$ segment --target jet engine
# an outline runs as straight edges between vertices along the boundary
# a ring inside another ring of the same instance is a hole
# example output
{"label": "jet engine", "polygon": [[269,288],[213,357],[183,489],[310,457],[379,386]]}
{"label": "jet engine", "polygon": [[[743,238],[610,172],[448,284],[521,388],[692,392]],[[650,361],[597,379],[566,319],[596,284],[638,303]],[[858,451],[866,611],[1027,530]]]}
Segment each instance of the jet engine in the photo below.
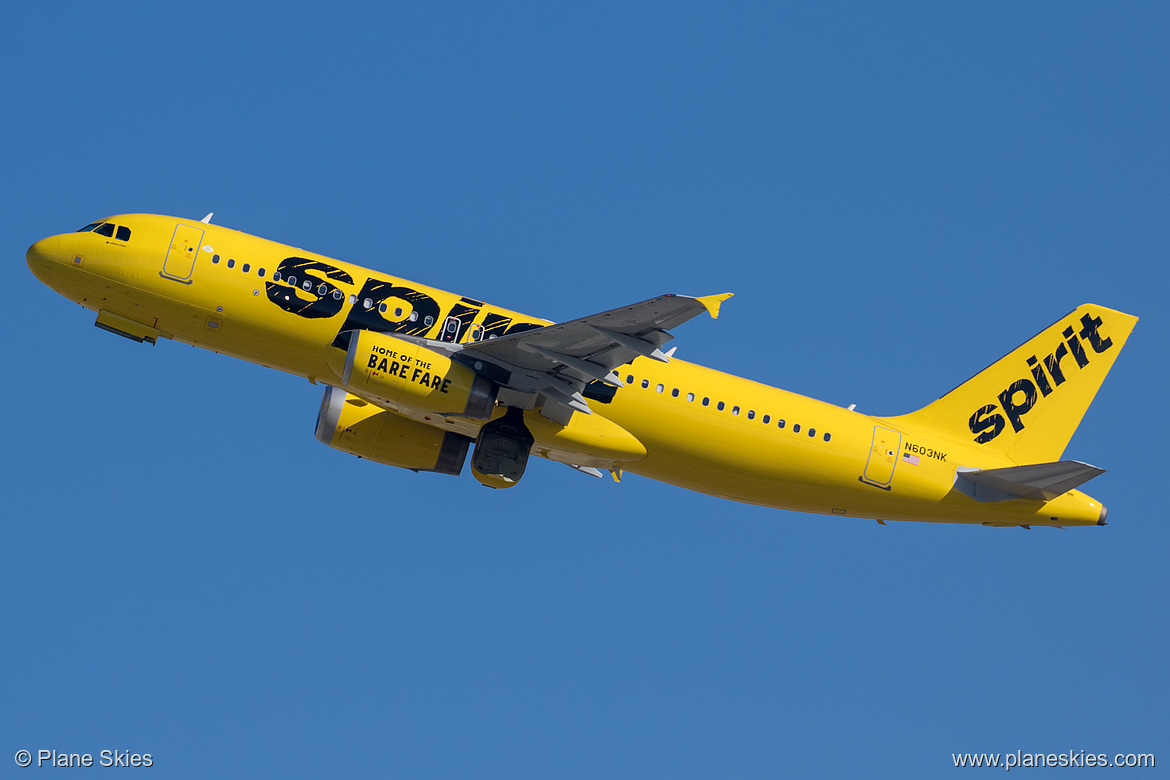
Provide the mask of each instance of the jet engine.
{"label": "jet engine", "polygon": [[494,383],[467,367],[451,360],[447,355],[389,334],[363,330],[349,332],[349,344],[340,375],[345,389],[390,408],[406,408],[441,415],[450,415],[483,420],[491,418],[498,390]]}
{"label": "jet engine", "polygon": [[317,421],[316,438],[329,446],[375,462],[407,469],[457,475],[461,472],[471,440],[459,434],[434,428],[384,409],[335,387],[326,386]]}

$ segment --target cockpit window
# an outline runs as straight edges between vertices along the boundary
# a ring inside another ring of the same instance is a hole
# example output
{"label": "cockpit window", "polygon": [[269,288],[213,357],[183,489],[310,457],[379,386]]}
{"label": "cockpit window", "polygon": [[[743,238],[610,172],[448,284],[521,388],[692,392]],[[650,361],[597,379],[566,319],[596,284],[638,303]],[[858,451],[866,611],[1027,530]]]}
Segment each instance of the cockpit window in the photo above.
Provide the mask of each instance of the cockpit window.
{"label": "cockpit window", "polygon": [[116,230],[116,240],[125,242],[130,240],[131,233],[130,227],[122,226],[117,226],[112,223],[100,222],[97,222],[87,225],[76,232],[94,232],[100,235],[113,238]]}

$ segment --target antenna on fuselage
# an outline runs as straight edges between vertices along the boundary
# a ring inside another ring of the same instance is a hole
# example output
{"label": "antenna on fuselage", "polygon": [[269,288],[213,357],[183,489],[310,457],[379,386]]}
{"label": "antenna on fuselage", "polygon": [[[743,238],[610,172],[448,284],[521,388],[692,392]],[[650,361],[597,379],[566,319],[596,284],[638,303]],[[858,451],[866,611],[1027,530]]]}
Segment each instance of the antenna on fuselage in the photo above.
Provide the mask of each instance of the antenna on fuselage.
{"label": "antenna on fuselage", "polygon": [[202,223],[209,224],[214,212],[210,212],[200,220]]}

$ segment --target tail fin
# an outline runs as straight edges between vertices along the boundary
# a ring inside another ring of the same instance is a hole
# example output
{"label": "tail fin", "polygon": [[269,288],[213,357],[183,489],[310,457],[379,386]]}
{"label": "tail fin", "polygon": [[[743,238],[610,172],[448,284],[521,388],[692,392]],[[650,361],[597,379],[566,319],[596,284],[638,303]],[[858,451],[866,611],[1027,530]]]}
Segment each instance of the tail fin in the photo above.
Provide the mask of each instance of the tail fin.
{"label": "tail fin", "polygon": [[949,393],[919,411],[896,419],[907,424],[931,427],[948,436],[973,442],[1002,453],[1018,464],[1058,461],[1139,318],[1093,304],[1084,304]]}

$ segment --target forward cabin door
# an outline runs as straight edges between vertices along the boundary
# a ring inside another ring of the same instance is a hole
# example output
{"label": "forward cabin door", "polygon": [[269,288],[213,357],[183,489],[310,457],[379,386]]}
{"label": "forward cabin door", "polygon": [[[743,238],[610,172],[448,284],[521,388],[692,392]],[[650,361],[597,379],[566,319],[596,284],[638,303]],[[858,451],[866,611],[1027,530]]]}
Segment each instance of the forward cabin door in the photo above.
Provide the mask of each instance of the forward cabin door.
{"label": "forward cabin door", "polygon": [[189,284],[193,270],[194,263],[200,246],[204,230],[177,223],[164,264],[162,275],[169,278]]}
{"label": "forward cabin door", "polygon": [[869,454],[863,474],[860,479],[867,483],[883,489],[889,490],[901,446],[901,433],[875,424]]}

